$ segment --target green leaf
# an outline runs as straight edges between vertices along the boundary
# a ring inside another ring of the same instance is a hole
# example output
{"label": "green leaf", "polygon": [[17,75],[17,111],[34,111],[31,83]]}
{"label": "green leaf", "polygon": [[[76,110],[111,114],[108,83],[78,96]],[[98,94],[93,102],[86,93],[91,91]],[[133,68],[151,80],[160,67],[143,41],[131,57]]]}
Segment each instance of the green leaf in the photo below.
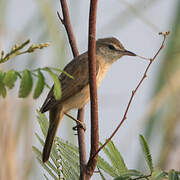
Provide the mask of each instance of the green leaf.
{"label": "green leaf", "polygon": [[62,162],[62,165],[63,163],[65,168],[66,166],[67,172],[68,173],[69,173],[68,169],[71,169],[71,174],[72,172],[71,176],[77,177],[74,179],[78,179],[79,177],[80,170],[79,165],[79,153],[74,151],[73,149],[74,145],[71,145],[67,142],[64,144],[62,139],[62,142],[56,138],[55,142],[56,148],[56,149],[59,153],[60,154],[59,158]]}
{"label": "green leaf", "polygon": [[38,80],[34,91],[33,98],[36,99],[40,96],[44,88],[45,83],[45,79],[43,75],[39,69],[38,72]]}
{"label": "green leaf", "polygon": [[146,175],[144,175],[140,172],[136,170],[132,169],[130,170],[128,170],[121,173],[119,177],[115,178],[115,180],[127,179],[131,179],[132,177],[136,177],[137,178],[145,176]]}
{"label": "green leaf", "polygon": [[115,169],[117,174],[120,175],[120,173],[126,171],[127,169],[127,168],[121,155],[117,148],[115,146],[113,142],[111,140],[107,145],[107,147],[103,148],[103,150],[107,156],[110,160],[114,169]]}
{"label": "green leaf", "polygon": [[97,168],[102,180],[106,180],[100,168],[97,166]]}
{"label": "green leaf", "polygon": [[[50,158],[51,158],[53,162],[56,166],[57,168],[59,166],[57,162],[58,157],[56,149],[54,148],[54,144],[51,151],[53,152],[50,154]],[[44,142],[36,132],[35,134],[37,138],[41,144],[43,146],[44,146]],[[48,162],[49,162],[49,161],[48,160]]]}
{"label": "green leaf", "polygon": [[53,80],[54,82],[54,90],[53,88],[54,95],[56,100],[59,100],[60,99],[62,94],[61,90],[61,86],[60,81],[57,75],[52,72],[49,68],[45,68],[44,70],[48,72]]}
{"label": "green leaf", "polygon": [[12,70],[9,70],[6,74],[3,81],[6,86],[10,89],[12,89],[14,86],[15,82],[17,79],[17,75],[16,71]]}
{"label": "green leaf", "polygon": [[151,173],[152,173],[154,168],[153,169],[152,157],[150,152],[149,147],[145,139],[142,135],[139,135],[141,147],[145,157],[147,163]]}
{"label": "green leaf", "polygon": [[1,95],[4,99],[6,96],[6,90],[5,86],[3,82],[5,75],[5,73],[1,71],[0,72],[0,97]]}
{"label": "green leaf", "polygon": [[110,141],[107,146],[108,146],[108,147],[110,151],[111,155],[113,155],[114,158],[118,165],[118,168],[120,172],[128,170],[127,169],[127,168],[125,164],[124,160],[122,156],[114,144],[113,141]]}
{"label": "green leaf", "polygon": [[42,132],[44,136],[45,137],[46,137],[49,125],[49,123],[47,118],[45,114],[43,114],[37,110],[38,115],[37,116],[38,122],[40,126]]}
{"label": "green leaf", "polygon": [[[54,172],[54,174],[55,172],[57,176],[59,173],[55,166],[49,161],[45,163],[47,164],[45,165],[49,165],[47,166],[52,169]],[[32,148],[35,153],[38,157],[40,159],[41,159],[42,155],[39,149],[37,149],[34,145]]]}
{"label": "green leaf", "polygon": [[[60,175],[62,172],[64,179],[70,180],[73,179],[79,179],[80,170],[79,165],[79,152],[77,147],[76,146],[64,141],[59,138],[56,137],[55,142],[53,145],[50,156],[53,162],[53,165],[56,166],[56,169],[59,173]],[[45,136],[46,136],[48,128],[48,121],[45,115],[37,111],[38,113],[38,121],[40,125],[42,131]],[[48,166],[45,168],[50,168],[46,171],[51,171],[51,173],[55,174],[56,172],[56,174],[58,173],[53,170],[52,169],[52,164],[48,165],[51,161],[50,159],[46,164]],[[44,141],[36,132],[36,136],[42,145],[44,145]],[[34,149],[36,150],[36,154],[38,154],[39,160],[40,162],[41,160],[41,152],[35,148]]]}
{"label": "green leaf", "polygon": [[108,162],[103,159],[102,157],[98,156],[98,159],[97,166],[104,171],[113,177],[116,177],[120,174],[117,173],[115,168],[111,166]]}
{"label": "green leaf", "polygon": [[26,71],[25,69],[22,73],[22,77],[19,91],[19,97],[23,98],[27,97],[30,93],[32,89],[33,82],[31,73],[30,71],[26,69]]}
{"label": "green leaf", "polygon": [[132,180],[128,177],[124,177],[120,176],[114,179],[115,180]]}
{"label": "green leaf", "polygon": [[49,174],[54,180],[59,180],[59,178],[53,174],[53,173],[49,167],[44,163],[42,162],[40,158],[37,158],[38,161],[41,165]]}
{"label": "green leaf", "polygon": [[49,180],[47,176],[44,174],[45,179],[48,180]]}
{"label": "green leaf", "polygon": [[0,83],[4,83],[3,82],[5,76],[5,73],[1,71],[0,72]]}
{"label": "green leaf", "polygon": [[[43,114],[38,111],[37,110],[38,115],[37,118],[40,125],[41,130],[44,136],[45,137],[46,137],[49,125],[48,119],[46,118],[45,114]],[[56,163],[56,167],[58,165],[57,163],[58,155],[57,151],[54,144],[53,143],[52,152],[50,155],[50,156],[53,161],[55,165]],[[42,145],[43,147],[44,145],[44,140],[42,138],[41,139],[39,135],[35,133],[36,136]]]}
{"label": "green leaf", "polygon": [[152,175],[152,179],[155,180],[161,180],[166,178],[166,173],[161,170],[156,170],[154,171],[153,171]]}
{"label": "green leaf", "polygon": [[4,87],[1,83],[0,86],[0,96],[1,94],[3,98],[5,98],[7,93],[5,86]]}
{"label": "green leaf", "polygon": [[179,178],[178,173],[174,170],[172,168],[172,170],[168,172],[168,180],[179,180]]}
{"label": "green leaf", "polygon": [[129,169],[129,170],[123,172],[119,175],[126,177],[130,177],[128,176],[133,177],[137,177],[144,176],[141,172],[133,169]]}

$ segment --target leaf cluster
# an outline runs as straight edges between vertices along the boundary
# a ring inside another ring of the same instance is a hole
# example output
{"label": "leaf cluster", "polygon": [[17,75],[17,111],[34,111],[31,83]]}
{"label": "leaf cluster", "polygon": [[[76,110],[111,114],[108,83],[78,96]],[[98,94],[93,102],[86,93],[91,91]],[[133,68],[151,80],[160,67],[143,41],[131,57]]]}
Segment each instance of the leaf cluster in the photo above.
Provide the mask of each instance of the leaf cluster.
{"label": "leaf cluster", "polygon": [[60,97],[61,99],[61,87],[60,82],[58,78],[58,75],[55,73],[49,68],[45,67],[46,68],[39,68],[35,70],[30,70],[26,69],[21,72],[15,71],[17,70],[12,69],[6,72],[0,71],[0,97],[1,95],[4,99],[6,97],[7,93],[7,89],[12,89],[15,85],[15,83],[19,78],[20,82],[20,86],[18,92],[18,96],[21,98],[26,98],[31,92],[33,88],[34,78],[36,78],[37,79],[34,90],[33,94],[33,98],[36,99],[40,96],[43,91],[43,90],[46,85],[49,89],[50,88],[48,84],[46,83],[45,78],[45,77],[42,71],[45,71],[49,73],[49,74],[52,78],[54,82],[54,90],[55,98],[59,99]]}
{"label": "leaf cluster", "polygon": [[[79,151],[77,147],[67,142],[65,142],[61,139],[56,137],[55,142],[55,143],[52,148],[52,152],[50,156],[50,160],[46,163],[43,163],[41,159],[41,152],[37,147],[33,146],[33,150],[36,154],[39,162],[52,178],[56,180],[59,179],[67,179],[65,180],[79,179],[80,168],[79,167]],[[47,119],[45,115],[38,112],[38,121],[40,125],[44,138],[42,139],[36,132],[36,136],[43,147],[44,145],[44,139],[46,136],[49,124]]]}
{"label": "leaf cluster", "polygon": [[[38,78],[37,79],[33,94],[33,98],[36,99],[40,96],[43,91],[43,90],[46,85],[49,89],[50,88],[48,84],[46,83],[45,78],[43,72],[47,72],[50,76],[52,79],[54,83],[53,89],[55,98],[60,100],[61,96],[61,85],[59,79],[59,77],[54,71],[63,73],[67,75],[68,77],[73,78],[71,75],[64,71],[60,69],[51,67],[43,67],[45,68],[40,68],[32,70],[24,69],[25,70],[19,72],[13,69],[10,70],[6,72],[0,70],[0,95],[4,98],[6,97],[7,93],[7,89],[11,89],[15,86],[15,82],[19,79],[20,79],[20,86],[18,92],[18,96],[21,98],[26,98],[31,92],[33,88],[34,78]],[[31,53],[38,49],[41,49],[45,47],[49,46],[49,43],[44,43],[37,45],[33,44],[26,49],[27,50],[21,50],[30,43],[30,40],[28,40],[26,41],[20,45],[14,45],[10,52],[6,54],[5,53],[4,51],[1,51],[1,54],[0,63],[4,63],[16,56],[27,53]]]}
{"label": "leaf cluster", "polygon": [[[141,134],[139,137],[142,151],[144,155],[149,170],[149,174],[146,174],[135,169],[128,169],[121,154],[113,142],[114,141],[110,141],[104,149],[103,147],[103,151],[109,160],[109,162],[104,159],[100,156],[98,156],[97,171],[100,175],[101,179],[106,180],[107,174],[115,180],[128,180],[145,179],[162,180],[166,179],[173,180],[178,180],[180,176],[180,172],[171,169],[168,173],[157,168],[154,168],[150,151],[150,149],[144,137]],[[52,152],[50,156],[50,159],[47,163],[43,163],[41,159],[41,151],[37,148],[33,146],[33,149],[36,155],[39,162],[49,175],[54,179],[64,179],[68,180],[73,179],[79,179],[79,154],[78,147],[67,142],[57,137],[56,138],[54,146],[53,144]],[[49,125],[48,121],[45,115],[38,112],[38,121],[40,125],[44,137],[46,137]],[[44,144],[44,139],[40,138],[40,137],[36,132],[36,136],[43,147]],[[45,175],[46,179],[49,178]]]}

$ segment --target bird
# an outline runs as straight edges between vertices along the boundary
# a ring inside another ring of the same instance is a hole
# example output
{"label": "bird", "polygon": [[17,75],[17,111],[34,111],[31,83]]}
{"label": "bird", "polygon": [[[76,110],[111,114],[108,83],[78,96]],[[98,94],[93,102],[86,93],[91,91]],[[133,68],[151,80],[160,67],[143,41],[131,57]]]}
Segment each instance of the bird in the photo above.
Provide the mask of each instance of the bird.
{"label": "bird", "polygon": [[[90,97],[89,83],[88,60],[88,50],[86,52],[76,57],[65,66],[64,71],[71,75],[74,78],[70,78],[70,77],[63,73],[60,74],[59,79],[61,85],[62,97],[58,100],[56,99],[53,92],[54,87],[53,85],[40,109],[41,114],[46,112],[49,111],[49,126],[42,154],[42,161],[45,163],[49,158],[54,139],[59,125],[65,113],[67,113],[72,109],[78,109],[82,107],[89,101]],[[126,50],[122,44],[117,38],[113,37],[106,37],[108,38],[103,38],[96,40],[96,78],[97,88],[99,86],[106,73],[111,65],[119,59],[124,56],[136,56],[136,54],[130,51]]]}

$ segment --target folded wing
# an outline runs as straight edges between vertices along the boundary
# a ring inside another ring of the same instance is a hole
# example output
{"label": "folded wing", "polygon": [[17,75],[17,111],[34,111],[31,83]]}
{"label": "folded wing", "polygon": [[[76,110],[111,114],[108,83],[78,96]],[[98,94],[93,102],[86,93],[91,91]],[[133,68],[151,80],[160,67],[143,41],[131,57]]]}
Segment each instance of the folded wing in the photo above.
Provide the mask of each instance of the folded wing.
{"label": "folded wing", "polygon": [[[88,64],[88,58],[87,53],[84,53],[73,60],[63,69],[72,76],[73,76],[73,79],[69,77],[63,73],[61,73],[60,77],[59,77],[61,85],[62,91],[62,96],[60,100],[56,100],[53,93],[54,85],[51,89],[45,101],[40,110],[41,113],[43,113],[49,110],[57,104],[61,103],[77,93],[87,85],[89,81]],[[98,72],[99,68],[99,64],[97,61],[96,66],[96,72]]]}

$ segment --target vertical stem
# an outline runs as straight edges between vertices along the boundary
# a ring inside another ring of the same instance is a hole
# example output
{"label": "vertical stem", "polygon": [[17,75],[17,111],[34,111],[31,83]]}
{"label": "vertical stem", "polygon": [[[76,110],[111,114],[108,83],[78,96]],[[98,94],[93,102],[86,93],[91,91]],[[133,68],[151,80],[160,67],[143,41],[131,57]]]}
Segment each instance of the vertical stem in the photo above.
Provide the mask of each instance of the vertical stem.
{"label": "vertical stem", "polygon": [[90,5],[89,24],[89,35],[88,52],[89,72],[90,95],[91,103],[91,144],[90,157],[86,167],[86,171],[87,179],[89,179],[92,175],[95,169],[97,161],[97,155],[92,158],[91,157],[95,154],[98,149],[99,141],[98,121],[98,109],[97,96],[96,77],[96,38],[95,40],[96,34],[96,24],[97,4],[97,0],[91,0]]}
{"label": "vertical stem", "polygon": [[[86,164],[86,151],[85,134],[84,129],[80,128],[78,128],[78,137],[79,153],[80,157],[79,155],[80,160],[79,158],[80,164],[80,180],[85,180],[85,175],[84,171]],[[84,122],[84,108],[82,108],[78,110],[78,114],[77,119],[81,121],[82,122]]]}
{"label": "vertical stem", "polygon": [[73,53],[74,58],[75,57],[79,55],[79,54],[76,41],[73,31],[72,26],[70,20],[70,18],[68,8],[66,1],[67,0],[60,0],[62,11],[63,15],[63,19],[61,19],[61,20],[65,27],[68,37],[69,42]]}

